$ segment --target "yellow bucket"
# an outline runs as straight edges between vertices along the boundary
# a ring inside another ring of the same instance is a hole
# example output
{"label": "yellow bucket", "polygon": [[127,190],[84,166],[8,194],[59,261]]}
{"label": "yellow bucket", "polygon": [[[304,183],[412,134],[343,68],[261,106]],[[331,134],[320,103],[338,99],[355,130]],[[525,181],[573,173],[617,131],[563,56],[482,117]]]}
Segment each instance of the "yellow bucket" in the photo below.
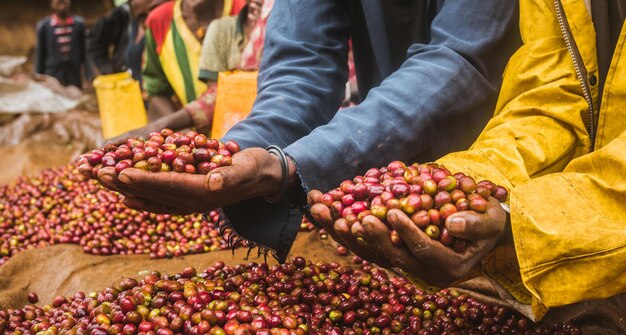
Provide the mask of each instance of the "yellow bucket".
{"label": "yellow bucket", "polygon": [[95,78],[93,82],[97,97],[102,127],[103,136],[105,139],[120,135],[126,132],[147,125],[147,116],[144,103],[141,92],[139,82],[133,79],[128,71],[109,75],[102,75]]}
{"label": "yellow bucket", "polygon": [[246,118],[251,111],[257,94],[257,71],[238,71],[220,72],[218,76],[217,91],[215,106],[213,123],[211,133],[211,138],[220,138],[233,126],[240,121]]}

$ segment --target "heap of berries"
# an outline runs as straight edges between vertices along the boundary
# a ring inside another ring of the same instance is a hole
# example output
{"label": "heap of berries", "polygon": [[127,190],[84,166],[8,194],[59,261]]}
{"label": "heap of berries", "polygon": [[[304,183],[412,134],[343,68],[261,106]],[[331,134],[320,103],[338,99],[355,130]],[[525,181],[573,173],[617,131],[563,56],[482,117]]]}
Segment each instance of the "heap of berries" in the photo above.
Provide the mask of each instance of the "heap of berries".
{"label": "heap of berries", "polygon": [[217,167],[232,165],[232,160],[231,156],[240,151],[239,145],[233,141],[221,142],[215,139],[208,139],[205,135],[190,131],[185,134],[178,133],[168,129],[164,129],[159,132],[153,132],[149,134],[149,139],[133,138],[128,139],[125,144],[118,146],[109,144],[102,148],[80,156],[77,162],[79,172],[89,178],[97,178],[98,172],[105,167],[114,167],[117,173],[131,167],[153,172],[166,172],[170,171],[194,174],[206,174]]}
{"label": "heap of berries", "polygon": [[227,243],[218,231],[219,214],[216,210],[208,215],[209,222],[200,215],[174,216],[142,212],[127,208],[121,204],[121,196],[117,193],[100,187],[98,182],[81,176],[73,165],[65,167],[45,170],[33,177],[20,177],[13,184],[0,187],[0,265],[22,250],[62,243],[78,244],[88,253],[99,255],[122,254],[148,254],[154,258],[178,256],[224,249],[228,248]]}
{"label": "heap of berries", "polygon": [[[59,296],[42,308],[34,305],[0,311],[0,332],[10,334],[79,334],[102,335],[112,334],[139,335],[209,334],[214,335],[289,335],[318,334],[322,335],[385,334],[416,334],[423,335],[446,334],[580,334],[580,329],[568,324],[538,325],[504,307],[485,304],[455,290],[446,289],[433,294],[427,294],[400,277],[389,278],[384,271],[367,264],[358,269],[333,263],[313,263],[297,256],[292,262],[274,266],[253,263],[228,267],[221,261],[199,273],[193,268],[186,268],[179,274],[165,276],[155,272],[147,274],[141,280],[123,279],[118,286],[87,294],[77,293],[70,297]],[[37,302],[37,295],[30,294],[31,302]]]}
{"label": "heap of berries", "polygon": [[350,225],[362,221],[367,215],[373,215],[389,226],[391,242],[398,246],[403,243],[397,232],[391,229],[391,225],[387,221],[387,211],[393,209],[400,209],[409,216],[415,225],[431,238],[440,242],[458,252],[463,252],[466,248],[466,242],[450,235],[444,225],[446,219],[455,212],[471,210],[485,214],[489,198],[493,197],[502,202],[506,201],[509,193],[505,188],[487,180],[476,182],[472,177],[460,172],[453,174],[443,166],[435,163],[407,165],[399,161],[395,161],[382,168],[372,168],[363,175],[342,182],[338,188],[333,189],[326,193],[313,192],[311,198],[314,203],[321,203],[329,207],[333,220],[343,219]]}

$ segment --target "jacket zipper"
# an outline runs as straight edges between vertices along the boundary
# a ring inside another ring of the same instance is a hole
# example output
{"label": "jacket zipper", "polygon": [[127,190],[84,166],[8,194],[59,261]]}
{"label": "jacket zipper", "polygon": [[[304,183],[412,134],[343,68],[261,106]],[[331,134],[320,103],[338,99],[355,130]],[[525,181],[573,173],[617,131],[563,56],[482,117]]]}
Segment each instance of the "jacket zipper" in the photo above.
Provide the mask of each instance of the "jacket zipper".
{"label": "jacket zipper", "polygon": [[588,115],[587,126],[591,143],[591,151],[593,151],[595,143],[595,133],[593,101],[592,100],[590,90],[587,81],[586,74],[587,72],[582,61],[580,54],[576,46],[568,26],[562,5],[561,0],[554,0],[554,4],[555,6],[557,19],[568,51],[572,59],[576,74],[580,82],[584,98],[589,106],[588,111]]}

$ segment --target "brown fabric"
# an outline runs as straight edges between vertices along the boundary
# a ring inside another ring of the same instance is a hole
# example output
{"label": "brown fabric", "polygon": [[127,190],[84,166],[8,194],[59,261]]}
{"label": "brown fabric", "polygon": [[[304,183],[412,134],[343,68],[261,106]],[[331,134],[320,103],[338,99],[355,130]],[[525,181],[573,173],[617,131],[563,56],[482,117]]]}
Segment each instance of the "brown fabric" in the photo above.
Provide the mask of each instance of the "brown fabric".
{"label": "brown fabric", "polygon": [[599,76],[598,80],[600,96],[601,97],[604,84],[619,35],[621,31],[623,23],[626,17],[626,0],[591,0],[592,18],[596,34],[597,48],[599,71]]}
{"label": "brown fabric", "polygon": [[101,140],[100,121],[97,113],[78,110],[73,110],[68,112],[49,114],[22,114],[0,125],[0,157],[4,157],[0,170],[0,185],[6,184],[20,175],[32,175],[45,168],[63,166],[81,153],[91,148],[95,148]]}
{"label": "brown fabric", "polygon": [[[626,293],[606,299],[589,301],[560,307],[551,309],[541,321],[548,323],[562,322],[560,323],[569,322],[578,327],[582,330],[582,334],[589,335],[621,335],[626,334]],[[488,303],[501,305],[516,309],[525,308],[521,305],[515,306],[500,298],[498,291],[487,277],[481,276],[460,284],[456,287],[461,291],[480,300]]]}
{"label": "brown fabric", "polygon": [[[51,303],[53,298],[58,295],[67,296],[79,291],[87,292],[117,285],[121,279],[131,277],[138,278],[142,271],[158,271],[162,273],[176,273],[182,271],[184,267],[193,266],[200,270],[212,265],[217,261],[223,261],[229,265],[245,263],[248,250],[244,248],[236,249],[234,254],[228,250],[205,253],[170,259],[151,259],[145,255],[121,256],[96,256],[83,253],[81,246],[69,245],[56,245],[40,249],[31,249],[18,254],[12,258],[4,265],[0,267],[0,309],[23,307],[27,302],[28,292],[38,293],[40,306]],[[292,255],[299,255],[312,260],[349,264],[352,257],[339,257],[330,239],[320,240],[318,232],[300,233],[292,250]],[[248,261],[263,262],[265,257],[257,257],[257,252],[253,250]],[[269,255],[266,261],[271,264],[277,264]]]}

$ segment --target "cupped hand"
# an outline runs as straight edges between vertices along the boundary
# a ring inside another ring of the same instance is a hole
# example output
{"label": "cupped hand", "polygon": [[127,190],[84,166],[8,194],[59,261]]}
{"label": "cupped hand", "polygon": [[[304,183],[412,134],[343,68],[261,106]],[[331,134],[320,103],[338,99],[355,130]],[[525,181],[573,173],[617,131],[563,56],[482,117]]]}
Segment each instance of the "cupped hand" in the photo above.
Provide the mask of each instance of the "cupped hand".
{"label": "cupped hand", "polygon": [[387,220],[403,241],[403,245],[399,246],[392,244],[388,227],[376,217],[371,215],[349,227],[342,218],[333,223],[328,207],[319,203],[312,206],[311,211],[313,218],[325,228],[332,237],[361,257],[385,267],[394,266],[433,285],[445,287],[466,277],[475,266],[490,252],[504,236],[506,221],[506,214],[495,198],[490,198],[486,212],[482,214],[472,211],[457,212],[446,219],[445,226],[451,236],[466,240],[466,249],[462,252],[457,252],[432,239],[419,229],[405,213],[399,210],[390,210],[387,215]]}
{"label": "cupped hand", "polygon": [[352,233],[351,230],[354,225],[360,225],[360,223],[355,223],[351,226],[345,219],[341,218],[335,221],[331,218],[330,208],[316,200],[319,192],[320,197],[322,192],[315,190],[308,193],[309,204],[311,204],[310,213],[314,221],[324,228],[330,234],[333,239],[347,248],[360,257],[381,266],[390,267],[391,263],[382,255],[378,255],[369,248],[366,241],[360,238],[356,238]]}
{"label": "cupped hand", "polygon": [[103,168],[98,175],[99,181],[107,187],[125,195],[124,203],[127,207],[157,213],[181,214],[198,213],[206,212],[241,201],[255,197],[275,194],[281,189],[282,171],[278,158],[274,155],[261,148],[251,148],[242,151],[232,156],[232,165],[217,168],[206,175],[171,172],[162,172],[154,173],[132,168],[124,170],[116,177],[114,168]]}

